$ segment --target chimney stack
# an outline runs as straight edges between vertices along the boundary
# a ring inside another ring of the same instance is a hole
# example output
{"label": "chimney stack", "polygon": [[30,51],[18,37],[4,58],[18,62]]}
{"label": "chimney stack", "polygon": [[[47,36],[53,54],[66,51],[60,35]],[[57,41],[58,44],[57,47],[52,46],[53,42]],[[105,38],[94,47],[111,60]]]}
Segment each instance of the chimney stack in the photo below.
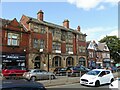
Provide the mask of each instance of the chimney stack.
{"label": "chimney stack", "polygon": [[67,18],[65,21],[64,19],[63,25],[65,28],[69,28],[69,20]]}
{"label": "chimney stack", "polygon": [[37,19],[43,21],[43,19],[44,15],[43,17],[44,14],[42,10],[40,10],[37,14]]}
{"label": "chimney stack", "polygon": [[77,28],[77,29],[80,33],[80,29],[81,29],[79,25]]}

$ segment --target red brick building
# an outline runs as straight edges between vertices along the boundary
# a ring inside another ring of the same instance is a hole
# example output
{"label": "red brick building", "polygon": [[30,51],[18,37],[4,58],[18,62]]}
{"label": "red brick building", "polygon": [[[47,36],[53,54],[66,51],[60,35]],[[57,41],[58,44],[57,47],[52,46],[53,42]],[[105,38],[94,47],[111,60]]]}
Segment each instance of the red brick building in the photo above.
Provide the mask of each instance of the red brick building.
{"label": "red brick building", "polygon": [[2,65],[4,66],[8,65],[6,66],[23,66],[27,67],[28,55],[28,50],[29,46],[28,48],[29,41],[28,43],[29,37],[29,32],[26,32],[20,23],[14,18],[15,19],[11,20],[0,19],[2,23],[1,24],[2,29],[0,31],[0,52],[2,52],[2,55],[1,53],[0,58],[2,58]]}
{"label": "red brick building", "polygon": [[49,70],[54,70],[54,68],[59,67],[74,66],[78,64],[83,64],[85,67],[87,63],[86,60],[86,34],[84,34],[79,30],[81,30],[79,25],[77,29],[78,30],[71,29],[69,26],[69,20],[64,20],[63,25],[64,26],[62,26],[48,22],[44,20],[44,14],[41,9],[37,14],[37,18],[34,18],[23,15],[20,21],[20,22],[23,26],[25,29],[25,31],[30,32],[28,42],[29,42],[29,46],[28,63],[28,67],[31,68],[37,68]]}

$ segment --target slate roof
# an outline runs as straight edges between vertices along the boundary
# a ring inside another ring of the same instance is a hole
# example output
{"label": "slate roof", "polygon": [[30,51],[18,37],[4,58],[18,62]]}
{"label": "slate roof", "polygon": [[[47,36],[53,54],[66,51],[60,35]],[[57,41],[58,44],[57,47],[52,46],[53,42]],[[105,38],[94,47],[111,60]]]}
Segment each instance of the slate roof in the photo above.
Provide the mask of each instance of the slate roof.
{"label": "slate roof", "polygon": [[[58,28],[64,30],[69,31],[74,33],[83,34],[83,33],[73,29],[69,28],[69,29],[59,25],[51,23],[46,21],[42,21],[35,18],[34,18],[24,15],[25,16],[30,19],[29,20],[27,23],[31,22],[35,22],[36,23],[41,24],[55,28]],[[86,35],[85,33],[84,35]]]}
{"label": "slate roof", "polygon": [[104,50],[104,46],[107,44],[104,43],[98,43],[98,49],[102,51]]}
{"label": "slate roof", "polygon": [[0,18],[0,27],[1,27],[10,23],[12,20],[8,20]]}

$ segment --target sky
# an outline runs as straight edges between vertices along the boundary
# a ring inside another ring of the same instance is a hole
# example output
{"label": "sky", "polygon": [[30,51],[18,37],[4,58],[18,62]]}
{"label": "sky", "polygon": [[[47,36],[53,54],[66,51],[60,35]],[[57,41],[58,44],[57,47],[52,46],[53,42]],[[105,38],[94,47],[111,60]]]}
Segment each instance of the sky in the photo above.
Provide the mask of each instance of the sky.
{"label": "sky", "polygon": [[14,0],[8,1],[10,0],[2,0],[1,4],[0,2],[1,10],[0,8],[1,13],[0,17],[5,19],[9,19],[11,20],[15,18],[19,21],[23,14],[32,17],[37,18],[37,13],[40,9],[41,10],[44,12],[44,19],[45,21],[60,25],[63,25],[63,21],[66,19],[68,19],[70,23],[70,28],[75,29],[77,29],[77,27],[79,24],[81,28],[81,32],[85,34],[86,32],[87,36],[86,41],[94,40],[98,41],[104,37],[106,36],[110,36],[114,35],[118,36],[118,0],[62,0],[58,1],[52,0],[30,0],[17,0],[17,2]]}

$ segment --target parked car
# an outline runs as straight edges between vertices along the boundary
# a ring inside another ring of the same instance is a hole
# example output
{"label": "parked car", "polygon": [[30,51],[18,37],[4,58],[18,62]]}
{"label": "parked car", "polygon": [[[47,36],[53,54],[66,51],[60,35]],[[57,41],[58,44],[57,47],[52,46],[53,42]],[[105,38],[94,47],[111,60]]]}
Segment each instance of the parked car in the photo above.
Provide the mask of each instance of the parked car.
{"label": "parked car", "polygon": [[6,67],[2,69],[2,76],[6,78],[11,77],[17,77],[15,76],[21,77],[25,71],[26,73],[27,71],[28,70],[24,67],[20,66],[6,66]]}
{"label": "parked car", "polygon": [[120,78],[118,78],[110,84],[109,87],[111,90],[116,90],[114,89],[120,90]]}
{"label": "parked car", "polygon": [[60,75],[60,73],[61,67],[58,67],[54,69],[53,73],[56,75]]}
{"label": "parked car", "polygon": [[68,76],[81,76],[85,73],[91,70],[87,68],[82,65],[79,66],[71,67],[69,71],[68,69]]}
{"label": "parked car", "polygon": [[120,71],[120,66],[117,66],[118,71]]}
{"label": "parked car", "polygon": [[19,79],[21,80],[4,80],[0,81],[3,83],[1,84],[0,85],[0,90],[46,90],[46,89],[43,85],[43,84],[36,82],[29,81],[24,79]]}
{"label": "parked car", "polygon": [[110,70],[100,69],[94,69],[85,74],[80,78],[80,84],[85,85],[93,86],[97,86],[97,87],[103,84],[105,84],[110,83],[114,81],[114,77],[111,71]]}
{"label": "parked car", "polygon": [[111,71],[113,72],[117,72],[118,70],[118,68],[114,66],[111,66]]}
{"label": "parked car", "polygon": [[34,80],[43,79],[53,79],[57,78],[54,73],[50,72],[48,72],[45,70],[36,69],[33,69],[29,70],[29,71],[24,73],[23,76],[25,78],[29,80],[36,81]]}
{"label": "parked car", "polygon": [[56,76],[57,75],[64,76],[69,72],[72,70],[70,69],[74,66],[69,66],[67,67],[66,67],[62,68],[64,67],[59,67],[55,68],[54,72]]}

